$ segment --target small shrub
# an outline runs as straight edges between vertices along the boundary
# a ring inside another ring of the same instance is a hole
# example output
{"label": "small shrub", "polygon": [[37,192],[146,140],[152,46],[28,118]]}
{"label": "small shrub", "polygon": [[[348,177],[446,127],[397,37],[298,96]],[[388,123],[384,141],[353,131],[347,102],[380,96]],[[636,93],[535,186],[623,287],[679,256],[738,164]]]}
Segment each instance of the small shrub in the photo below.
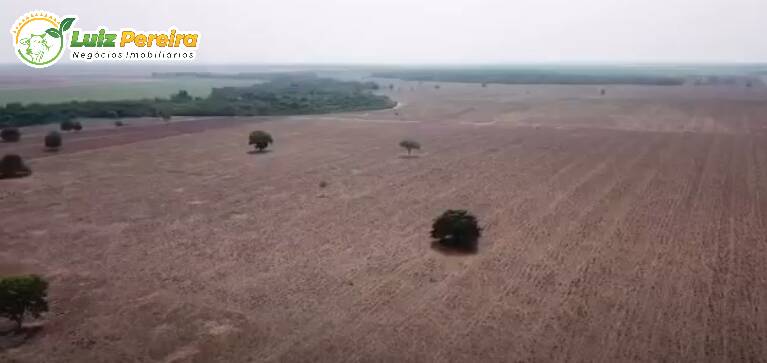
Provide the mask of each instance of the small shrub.
{"label": "small shrub", "polygon": [[60,123],[60,130],[63,131],[70,131],[74,129],[74,127],[75,123],[73,121],[69,120],[65,120]]}
{"label": "small shrub", "polygon": [[160,119],[161,117],[164,122],[168,122],[171,120],[172,116],[169,112],[165,111],[160,111],[159,113]]}
{"label": "small shrub", "polygon": [[22,159],[19,155],[13,154],[8,154],[3,157],[0,161],[0,179],[11,178],[15,178],[27,176],[31,174],[31,170],[24,164]]}
{"label": "small shrub", "polygon": [[78,121],[79,122],[74,122],[72,127],[74,131],[81,131],[83,128],[82,124]]}
{"label": "small shrub", "polygon": [[434,221],[431,233],[431,237],[437,240],[442,246],[452,248],[468,251],[475,251],[479,237],[481,236],[481,231],[476,218],[465,210],[447,210]]}
{"label": "small shrub", "polygon": [[412,150],[419,150],[421,149],[421,145],[416,141],[408,139],[404,139],[406,140],[402,140],[399,144],[399,146],[406,149],[408,153],[408,155],[410,155]]}
{"label": "small shrub", "polygon": [[124,125],[123,121],[119,120],[118,120],[114,122],[114,124],[116,127],[120,127],[124,126]]}
{"label": "small shrub", "polygon": [[30,275],[28,276],[16,276],[0,278],[0,317],[14,321],[17,325],[17,329],[21,329],[26,314],[36,318],[42,313],[48,311],[47,294],[48,282],[37,275]]}
{"label": "small shrub", "polygon": [[5,127],[7,128],[3,128],[0,132],[0,137],[3,141],[8,142],[17,142],[20,140],[21,134],[19,130],[17,128],[13,127]]}
{"label": "small shrub", "polygon": [[268,133],[264,131],[258,130],[250,133],[249,138],[249,145],[253,145],[258,151],[262,151],[268,147],[268,146],[274,142],[272,136]]}
{"label": "small shrub", "polygon": [[325,181],[321,181],[319,184],[319,187],[322,189],[326,188],[328,185],[329,184]]}
{"label": "small shrub", "polygon": [[45,136],[44,141],[45,147],[49,149],[54,150],[58,149],[62,144],[62,137],[60,133],[55,131],[52,131]]}

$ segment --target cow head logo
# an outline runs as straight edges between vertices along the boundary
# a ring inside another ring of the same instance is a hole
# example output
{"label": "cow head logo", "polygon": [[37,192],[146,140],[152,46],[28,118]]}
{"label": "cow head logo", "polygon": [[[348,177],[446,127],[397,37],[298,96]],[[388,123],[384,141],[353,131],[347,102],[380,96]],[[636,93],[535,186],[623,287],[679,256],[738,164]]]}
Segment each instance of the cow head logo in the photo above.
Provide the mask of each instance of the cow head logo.
{"label": "cow head logo", "polygon": [[34,11],[20,17],[11,29],[12,40],[17,57],[24,63],[34,68],[45,68],[55,63],[61,56],[64,49],[65,39],[65,33],[75,21],[75,17],[68,17],[59,22],[58,17],[54,14],[42,11]]}

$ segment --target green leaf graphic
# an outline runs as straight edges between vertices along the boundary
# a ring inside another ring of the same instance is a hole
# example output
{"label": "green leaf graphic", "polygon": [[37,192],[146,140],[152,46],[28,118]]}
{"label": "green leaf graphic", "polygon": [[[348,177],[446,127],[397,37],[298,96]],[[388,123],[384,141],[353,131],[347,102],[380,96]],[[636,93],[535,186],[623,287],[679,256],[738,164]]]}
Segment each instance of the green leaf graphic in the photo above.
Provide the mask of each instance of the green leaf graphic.
{"label": "green leaf graphic", "polygon": [[60,32],[61,33],[62,33],[68,30],[73,24],[75,20],[75,18],[65,18],[61,23],[59,28]]}
{"label": "green leaf graphic", "polygon": [[50,28],[46,30],[46,33],[55,38],[59,38],[61,37],[61,33],[58,29],[54,28]]}

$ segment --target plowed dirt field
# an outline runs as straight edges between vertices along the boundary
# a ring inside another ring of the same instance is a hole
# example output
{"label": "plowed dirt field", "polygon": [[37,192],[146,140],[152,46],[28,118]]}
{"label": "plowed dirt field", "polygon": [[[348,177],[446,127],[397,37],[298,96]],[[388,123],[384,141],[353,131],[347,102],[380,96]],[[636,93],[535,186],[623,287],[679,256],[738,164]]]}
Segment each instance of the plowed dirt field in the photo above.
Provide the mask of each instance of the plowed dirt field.
{"label": "plowed dirt field", "polygon": [[[767,94],[763,89],[612,87],[603,98],[594,87],[444,85],[437,91],[430,84],[402,83],[391,94],[402,103],[396,110],[336,115],[255,119],[200,119],[162,125],[149,123],[119,129],[97,128],[66,136],[61,153],[41,153],[43,128],[30,130],[20,144],[0,144],[0,153],[20,152],[35,173],[28,178],[0,181],[0,273],[40,273],[51,280],[51,311],[26,341],[2,335],[0,361],[23,362],[215,362],[275,361],[588,362],[657,361],[680,362],[767,361]],[[485,227],[477,254],[448,256],[430,248],[429,231],[433,218],[447,208],[469,209]],[[249,153],[246,134],[255,128],[269,131],[277,141],[269,153]],[[396,144],[406,136],[420,141],[424,150],[409,159]]]}

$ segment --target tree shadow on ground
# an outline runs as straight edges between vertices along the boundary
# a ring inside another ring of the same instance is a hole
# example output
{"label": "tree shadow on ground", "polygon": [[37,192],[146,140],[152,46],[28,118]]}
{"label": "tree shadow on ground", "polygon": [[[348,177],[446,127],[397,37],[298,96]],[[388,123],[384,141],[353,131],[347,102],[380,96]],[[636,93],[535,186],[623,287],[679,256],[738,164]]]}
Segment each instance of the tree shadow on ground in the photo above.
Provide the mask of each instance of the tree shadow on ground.
{"label": "tree shadow on ground", "polygon": [[415,159],[420,158],[420,155],[416,154],[412,154],[408,155],[400,155],[399,158],[404,159]]}
{"label": "tree shadow on ground", "polygon": [[445,255],[452,256],[459,256],[474,255],[478,253],[478,245],[476,242],[472,244],[468,245],[458,245],[448,244],[443,242],[439,240],[433,240],[431,244],[431,248],[436,251]]}
{"label": "tree shadow on ground", "polygon": [[0,332],[0,352],[21,346],[27,341],[33,338],[43,330],[43,324],[37,324],[25,326],[20,329],[15,329],[15,323],[14,326],[8,330],[3,328]]}
{"label": "tree shadow on ground", "polygon": [[271,152],[271,150],[267,149],[263,150],[260,150],[262,151],[256,150],[251,150],[247,152],[247,154],[252,155],[266,154]]}
{"label": "tree shadow on ground", "polygon": [[7,179],[18,179],[30,176],[33,173],[29,170],[24,170],[26,171],[17,171],[12,174],[8,174],[0,173],[0,180]]}

